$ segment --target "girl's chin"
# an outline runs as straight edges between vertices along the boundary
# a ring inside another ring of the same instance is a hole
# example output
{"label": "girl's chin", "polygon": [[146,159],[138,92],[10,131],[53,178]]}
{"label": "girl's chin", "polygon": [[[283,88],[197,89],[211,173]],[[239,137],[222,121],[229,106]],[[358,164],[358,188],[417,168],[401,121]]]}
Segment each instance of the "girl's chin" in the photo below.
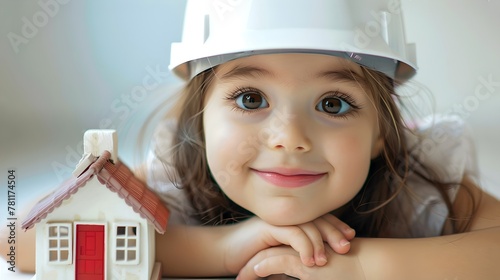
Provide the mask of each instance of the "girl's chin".
{"label": "girl's chin", "polygon": [[317,218],[317,217],[312,218],[304,217],[293,217],[292,215],[288,215],[284,217],[280,215],[274,215],[265,214],[261,215],[257,215],[260,219],[271,225],[278,226],[289,226],[298,225],[310,222]]}

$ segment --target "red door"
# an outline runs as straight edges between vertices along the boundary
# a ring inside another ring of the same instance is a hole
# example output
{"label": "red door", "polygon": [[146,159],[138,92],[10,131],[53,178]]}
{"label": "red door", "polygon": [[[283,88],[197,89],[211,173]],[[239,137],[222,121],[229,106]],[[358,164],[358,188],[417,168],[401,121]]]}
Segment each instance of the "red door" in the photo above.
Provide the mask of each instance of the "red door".
{"label": "red door", "polygon": [[104,280],[104,225],[85,225],[81,224],[76,226],[76,244],[75,271],[75,280]]}

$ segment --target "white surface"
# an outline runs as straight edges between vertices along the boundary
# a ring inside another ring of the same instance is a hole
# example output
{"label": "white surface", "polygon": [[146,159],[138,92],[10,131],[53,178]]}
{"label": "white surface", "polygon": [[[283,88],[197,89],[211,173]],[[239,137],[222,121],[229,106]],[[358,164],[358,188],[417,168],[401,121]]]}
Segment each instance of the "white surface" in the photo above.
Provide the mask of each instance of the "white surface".
{"label": "white surface", "polygon": [[[8,168],[17,169],[17,211],[22,210],[27,202],[51,189],[68,177],[81,156],[83,131],[92,128],[115,127],[118,131],[119,155],[128,165],[133,165],[137,135],[147,113],[166,96],[165,87],[176,87],[179,81],[167,72],[170,43],[180,39],[184,1],[130,1],[125,4],[119,0],[93,1],[68,1],[44,23],[40,4],[48,1],[0,1],[0,181],[4,182]],[[408,41],[417,43],[417,60],[419,71],[412,84],[419,95],[434,94],[437,112],[454,112],[464,117],[475,133],[483,186],[500,198],[500,85],[500,34],[497,29],[500,24],[500,1],[461,1],[459,5],[455,0],[403,0],[403,11],[406,23]],[[16,53],[8,38],[9,33],[22,34],[23,26],[37,15],[40,28],[32,32]],[[487,92],[477,95],[476,90],[484,84],[484,80],[493,82]],[[17,279],[7,272],[2,261],[0,279]],[[2,184],[0,195],[0,205],[5,205],[6,193]],[[7,212],[3,206],[0,210],[0,221],[4,223]],[[147,87],[146,94],[140,91]]]}
{"label": "white surface", "polygon": [[33,278],[33,275],[31,274],[20,273],[16,271],[17,272],[12,272],[8,270],[8,265],[4,260],[0,261],[0,279],[13,280],[29,280]]}
{"label": "white surface", "polygon": [[[9,271],[7,271],[7,266],[2,262],[1,261],[0,268],[0,279],[11,280],[35,280],[35,276],[31,274],[15,273],[13,273]],[[205,280],[228,280],[233,279],[235,278],[206,278]],[[165,280],[187,280],[186,278],[180,279],[182,278],[162,278]],[[200,278],[196,278],[196,280],[204,280],[204,279]]]}
{"label": "white surface", "polygon": [[[0,279],[11,280],[35,280],[35,276],[31,274],[14,273],[7,271],[7,266],[2,262],[0,266]],[[207,278],[204,280],[228,280],[233,279],[235,278]],[[162,278],[165,280],[187,280],[186,278],[180,279],[182,278]],[[196,278],[196,280],[203,280],[205,279],[200,278]]]}

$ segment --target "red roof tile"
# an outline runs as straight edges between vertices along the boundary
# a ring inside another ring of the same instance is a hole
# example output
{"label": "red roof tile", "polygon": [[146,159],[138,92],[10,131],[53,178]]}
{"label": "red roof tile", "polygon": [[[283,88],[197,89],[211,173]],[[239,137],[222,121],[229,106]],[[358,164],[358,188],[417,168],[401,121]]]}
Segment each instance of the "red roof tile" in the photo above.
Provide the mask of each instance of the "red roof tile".
{"label": "red roof tile", "polygon": [[37,203],[32,209],[22,224],[22,229],[30,229],[38,222],[42,220],[65,200],[75,193],[91,179],[96,176],[100,182],[110,190],[116,193],[125,200],[126,204],[132,207],[134,211],[140,214],[140,216],[151,222],[159,233],[164,233],[167,223],[169,215],[168,210],[156,194],[138,179],[135,177],[130,169],[119,161],[116,164],[109,161],[110,156],[109,152],[105,152],[77,178],[74,177],[64,183],[58,188]]}

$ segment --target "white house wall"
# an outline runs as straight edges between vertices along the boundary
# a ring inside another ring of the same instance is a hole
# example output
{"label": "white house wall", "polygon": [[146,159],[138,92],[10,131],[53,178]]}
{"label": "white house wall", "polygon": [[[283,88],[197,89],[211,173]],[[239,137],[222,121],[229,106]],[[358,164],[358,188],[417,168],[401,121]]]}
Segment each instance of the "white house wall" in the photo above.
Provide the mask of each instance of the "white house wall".
{"label": "white house wall", "polygon": [[149,241],[147,246],[141,247],[144,248],[148,248],[144,250],[143,251],[142,249],[143,253],[147,254],[149,259],[148,268],[149,274],[147,279],[151,279],[151,273],[155,264],[156,256],[156,254],[155,249],[156,251],[155,238],[156,230],[155,230],[154,226],[148,223],[149,228],[147,232],[148,237],[146,234],[142,235],[146,238],[143,239],[149,238],[150,241]]}
{"label": "white house wall", "polygon": [[[66,200],[43,220],[36,225],[37,258],[36,267],[37,280],[67,280],[74,279],[75,272],[74,265],[74,257],[71,265],[57,265],[48,263],[48,256],[46,223],[63,222],[78,222],[87,223],[106,224],[105,241],[105,275],[107,280],[138,280],[149,279],[154,263],[155,256],[154,247],[154,227],[132,209],[122,198],[99,183],[97,179],[93,178],[76,193]],[[114,264],[111,250],[113,241],[113,222],[134,222],[140,225],[139,256],[139,265],[122,265]],[[75,239],[76,233],[73,226],[73,249],[76,243]]]}

